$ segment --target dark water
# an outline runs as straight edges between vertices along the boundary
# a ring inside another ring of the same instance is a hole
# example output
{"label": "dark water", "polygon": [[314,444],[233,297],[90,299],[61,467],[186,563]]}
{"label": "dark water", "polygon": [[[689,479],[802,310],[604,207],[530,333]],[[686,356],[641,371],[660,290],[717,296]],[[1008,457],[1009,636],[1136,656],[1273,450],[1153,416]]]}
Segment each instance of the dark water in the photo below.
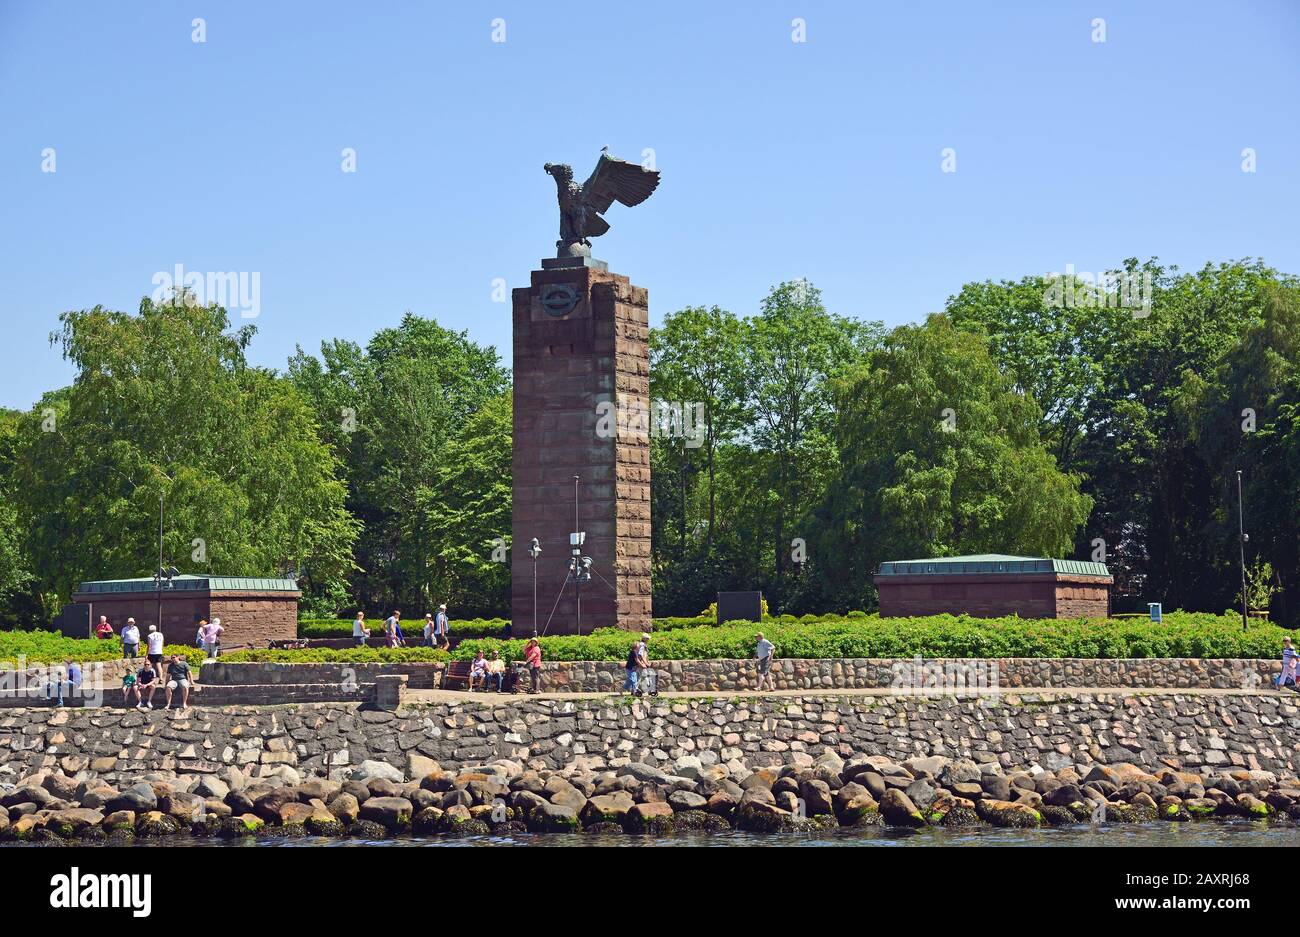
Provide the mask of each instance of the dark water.
{"label": "dark water", "polygon": [[1014,846],[1113,847],[1136,846],[1181,847],[1231,846],[1300,847],[1300,825],[1239,820],[1190,823],[1162,823],[1092,827],[1083,825],[1033,830],[1016,830],[979,827],[966,830],[928,829],[917,831],[884,828],[848,829],[812,834],[760,835],[741,832],[657,837],[622,835],[544,835],[522,834],[457,838],[402,838],[377,841],[307,837],[275,837],[226,840],[180,836],[161,841],[139,841],[136,846],[153,847],[161,845],[221,848],[298,847],[344,848],[359,845],[393,847],[438,846],[448,847],[523,846],[557,847],[678,846],[728,847],[816,846],[825,847],[858,846],[896,847],[941,846]]}

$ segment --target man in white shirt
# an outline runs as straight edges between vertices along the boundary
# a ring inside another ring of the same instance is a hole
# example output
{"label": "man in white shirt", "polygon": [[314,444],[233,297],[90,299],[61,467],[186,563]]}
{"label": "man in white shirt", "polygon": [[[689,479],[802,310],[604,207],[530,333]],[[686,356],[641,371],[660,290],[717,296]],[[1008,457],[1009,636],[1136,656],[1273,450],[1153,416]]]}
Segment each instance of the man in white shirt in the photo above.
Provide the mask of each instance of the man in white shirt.
{"label": "man in white shirt", "polygon": [[128,618],[126,624],[121,633],[121,639],[123,647],[124,659],[136,659],[139,651],[140,634],[134,618]]}
{"label": "man in white shirt", "polygon": [[155,672],[161,672],[164,637],[162,632],[158,630],[156,625],[150,624],[147,639],[147,650],[148,658],[154,665]]}

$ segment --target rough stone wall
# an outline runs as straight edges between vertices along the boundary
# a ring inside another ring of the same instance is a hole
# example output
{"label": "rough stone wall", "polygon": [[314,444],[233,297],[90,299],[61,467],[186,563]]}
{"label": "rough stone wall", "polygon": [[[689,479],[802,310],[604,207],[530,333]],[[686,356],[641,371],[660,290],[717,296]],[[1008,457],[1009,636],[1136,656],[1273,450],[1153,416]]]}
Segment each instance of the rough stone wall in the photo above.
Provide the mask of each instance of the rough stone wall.
{"label": "rough stone wall", "polygon": [[626,704],[594,699],[490,701],[409,706],[394,714],[343,703],[193,710],[188,714],[115,710],[22,709],[0,713],[0,781],[12,781],[33,768],[57,766],[73,775],[99,774],[112,782],[153,770],[203,774],[236,766],[250,775],[273,773],[288,765],[302,776],[348,777],[365,760],[383,761],[415,778],[438,764],[452,769],[506,757],[540,768],[582,763],[598,768],[636,761],[664,765],[691,754],[707,764],[739,760],[750,766],[791,761],[832,749],[845,758],[855,754],[884,755],[896,761],[935,754],[999,763],[1005,768],[1129,762],[1154,770],[1162,766],[1199,771],[1238,767],[1296,777],[1294,741],[1300,729],[1300,707],[1292,694],[1138,695],[1083,693],[1071,698],[1049,698],[1027,693],[993,702],[974,699],[816,696],[746,699],[697,699]]}
{"label": "rough stone wall", "polygon": [[[533,633],[533,563],[526,549],[532,537],[538,538],[543,551],[537,570],[537,614],[540,626],[551,616],[549,633],[571,633],[575,626],[574,589],[564,584],[574,520],[574,476],[580,476],[578,524],[588,534],[584,554],[592,557],[598,575],[582,588],[583,629],[613,625],[636,630],[650,625],[649,439],[647,434],[598,434],[598,403],[610,403],[615,409],[604,419],[611,429],[618,428],[619,402],[648,410],[648,312],[646,290],[632,286],[626,278],[587,267],[533,272],[531,287],[513,291],[514,406],[512,476],[512,618],[516,635]],[[570,288],[577,297],[572,309],[557,317],[543,307],[545,290]]]}
{"label": "rough stone wall", "polygon": [[[1276,661],[1225,659],[1093,659],[1022,658],[1018,659],[923,660],[869,659],[779,659],[773,662],[772,673],[776,689],[865,689],[921,686],[941,675],[940,687],[1004,688],[1147,687],[1250,689],[1269,686],[1279,668]],[[757,689],[759,674],[755,660],[686,660],[682,661],[653,661],[660,691],[728,691]],[[622,662],[599,661],[545,662],[542,677],[542,689],[551,692],[604,692],[620,690],[625,674]]]}

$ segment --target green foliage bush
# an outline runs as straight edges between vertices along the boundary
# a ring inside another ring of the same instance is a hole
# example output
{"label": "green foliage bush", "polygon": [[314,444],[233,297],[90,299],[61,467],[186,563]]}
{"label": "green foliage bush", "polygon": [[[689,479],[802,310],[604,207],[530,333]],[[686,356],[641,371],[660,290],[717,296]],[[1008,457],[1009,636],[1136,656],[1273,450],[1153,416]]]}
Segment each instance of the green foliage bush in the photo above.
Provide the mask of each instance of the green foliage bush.
{"label": "green foliage bush", "polygon": [[[58,632],[42,631],[0,631],[0,662],[13,664],[20,655],[30,664],[60,662],[66,658],[81,663],[121,659],[123,655],[120,639],[116,636],[106,639],[67,637]],[[181,654],[196,670],[204,658],[203,650],[195,646],[181,645],[167,645],[162,652],[166,655]]]}
{"label": "green foliage bush", "polygon": [[224,662],[333,663],[432,662],[449,660],[451,655],[441,649],[418,646],[401,648],[374,647],[338,649],[303,649],[287,650],[253,649],[237,651],[221,657]]}
{"label": "green foliage bush", "polygon": [[[775,644],[778,657],[808,659],[818,658],[1001,657],[1130,658],[1272,658],[1280,655],[1285,630],[1271,623],[1255,623],[1243,632],[1239,617],[1229,614],[1171,612],[1159,624],[1144,620],[1035,620],[1015,618],[986,619],[946,615],[917,618],[884,619],[873,617],[806,623],[783,617],[762,623],[730,622],[720,626],[657,630],[650,643],[652,659],[747,659],[753,655],[756,634],[761,631]],[[615,629],[599,629],[588,635],[542,637],[544,660],[625,660],[636,635]],[[478,649],[499,649],[508,660],[522,658],[524,641],[484,640],[463,641],[451,655],[456,659],[470,659]]]}
{"label": "green foliage bush", "polygon": [[[318,639],[352,637],[352,619],[300,619],[298,626],[298,637]],[[509,620],[496,618],[492,619],[450,620],[451,634],[463,637],[498,637],[509,624]],[[422,637],[424,618],[401,619],[402,632],[408,640]],[[383,637],[383,619],[368,619],[366,623],[371,631],[371,640]]]}

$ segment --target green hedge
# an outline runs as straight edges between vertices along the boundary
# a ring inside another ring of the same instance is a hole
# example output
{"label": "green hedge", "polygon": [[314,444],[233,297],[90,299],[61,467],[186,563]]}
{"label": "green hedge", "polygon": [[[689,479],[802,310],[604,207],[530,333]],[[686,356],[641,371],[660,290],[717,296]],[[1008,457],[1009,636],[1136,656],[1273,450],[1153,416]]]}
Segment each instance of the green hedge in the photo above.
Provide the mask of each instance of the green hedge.
{"label": "green hedge", "polygon": [[422,647],[389,648],[381,647],[325,649],[320,648],[289,650],[256,649],[236,651],[221,657],[222,662],[342,663],[418,662],[448,661],[452,656],[441,649]]}
{"label": "green hedge", "polygon": [[[1280,658],[1283,637],[1290,633],[1271,622],[1254,624],[1244,633],[1236,615],[1172,612],[1160,624],[1145,620],[1032,620],[1015,618],[988,619],[945,615],[917,618],[882,619],[870,616],[804,623],[775,618],[760,625],[735,621],[719,626],[674,629],[656,633],[649,646],[654,659],[705,659],[750,658],[754,653],[755,635],[761,631],[775,644],[778,657],[797,658],[1018,657],[1116,658]],[[600,629],[586,636],[558,636],[541,638],[545,660],[624,660],[636,636],[616,629]],[[508,660],[522,657],[524,641],[483,640],[463,641],[451,655],[457,659],[471,658],[478,649],[499,649]]]}
{"label": "green hedge", "polygon": [[[298,624],[298,637],[319,639],[352,637],[352,619],[301,619]],[[508,620],[496,619],[450,620],[451,633],[460,637],[482,638],[499,636],[509,624]],[[408,641],[422,638],[424,618],[401,619],[402,630]],[[384,632],[383,619],[368,619],[366,623],[371,632],[371,639],[382,638]]]}
{"label": "green hedge", "polygon": [[[21,654],[31,664],[60,662],[66,658],[81,663],[121,659],[123,655],[120,639],[116,636],[106,639],[69,638],[57,632],[41,631],[0,631],[0,661],[13,665]],[[196,670],[204,658],[203,649],[188,645],[166,645],[163,651],[165,655],[182,654]]]}

